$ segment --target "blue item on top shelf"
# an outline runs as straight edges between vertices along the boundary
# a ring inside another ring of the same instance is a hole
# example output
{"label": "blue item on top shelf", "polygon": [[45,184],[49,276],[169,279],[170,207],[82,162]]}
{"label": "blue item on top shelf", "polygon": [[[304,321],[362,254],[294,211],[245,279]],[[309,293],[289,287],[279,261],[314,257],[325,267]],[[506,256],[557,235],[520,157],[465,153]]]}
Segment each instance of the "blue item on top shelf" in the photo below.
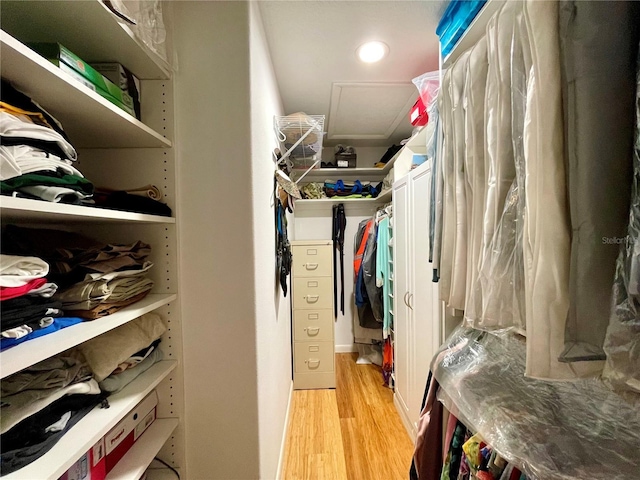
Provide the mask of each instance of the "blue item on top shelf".
{"label": "blue item on top shelf", "polygon": [[447,55],[452,51],[457,42],[462,36],[478,13],[482,8],[487,0],[452,0],[445,11],[436,29],[436,33],[439,37],[442,48],[442,54]]}

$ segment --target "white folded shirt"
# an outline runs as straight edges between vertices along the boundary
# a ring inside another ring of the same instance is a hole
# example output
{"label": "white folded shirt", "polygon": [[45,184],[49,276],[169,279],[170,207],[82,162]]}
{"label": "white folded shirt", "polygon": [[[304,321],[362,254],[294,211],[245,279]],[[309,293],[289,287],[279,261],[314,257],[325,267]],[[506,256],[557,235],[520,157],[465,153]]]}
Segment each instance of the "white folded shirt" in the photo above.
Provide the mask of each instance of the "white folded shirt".
{"label": "white folded shirt", "polygon": [[49,273],[49,265],[41,259],[36,257],[30,257],[7,255],[0,255],[0,286],[5,287],[21,287],[33,280],[44,277]]}

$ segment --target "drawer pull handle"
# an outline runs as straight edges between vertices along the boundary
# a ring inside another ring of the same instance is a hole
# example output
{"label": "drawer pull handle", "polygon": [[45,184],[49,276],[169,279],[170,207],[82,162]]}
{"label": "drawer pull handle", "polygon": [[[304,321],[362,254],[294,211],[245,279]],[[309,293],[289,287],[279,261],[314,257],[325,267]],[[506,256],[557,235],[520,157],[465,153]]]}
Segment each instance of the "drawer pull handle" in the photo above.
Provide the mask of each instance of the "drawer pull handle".
{"label": "drawer pull handle", "polygon": [[318,359],[310,359],[305,362],[308,364],[309,369],[316,369],[318,368],[320,364],[320,360]]}
{"label": "drawer pull handle", "polygon": [[305,332],[306,330],[309,336],[314,336],[318,335],[320,327],[309,327],[309,328],[305,328]]}
{"label": "drawer pull handle", "polygon": [[319,295],[309,295],[305,296],[305,300],[306,299],[308,303],[316,303],[319,299]]}
{"label": "drawer pull handle", "polygon": [[318,268],[318,264],[316,263],[308,263],[304,265],[307,270],[315,270]]}

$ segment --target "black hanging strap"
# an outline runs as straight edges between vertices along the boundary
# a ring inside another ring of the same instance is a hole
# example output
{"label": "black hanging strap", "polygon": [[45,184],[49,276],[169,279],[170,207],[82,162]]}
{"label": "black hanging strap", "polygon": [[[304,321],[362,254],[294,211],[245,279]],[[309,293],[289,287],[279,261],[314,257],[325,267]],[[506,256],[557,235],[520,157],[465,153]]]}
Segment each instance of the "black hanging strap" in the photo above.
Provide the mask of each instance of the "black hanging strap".
{"label": "black hanging strap", "polygon": [[337,276],[337,253],[339,250],[340,256],[340,268],[341,274],[340,279],[341,283],[340,304],[340,311],[344,316],[344,241],[346,225],[346,218],[343,204],[333,205],[333,225],[332,232],[333,248],[334,298],[334,315],[337,319],[338,311]]}

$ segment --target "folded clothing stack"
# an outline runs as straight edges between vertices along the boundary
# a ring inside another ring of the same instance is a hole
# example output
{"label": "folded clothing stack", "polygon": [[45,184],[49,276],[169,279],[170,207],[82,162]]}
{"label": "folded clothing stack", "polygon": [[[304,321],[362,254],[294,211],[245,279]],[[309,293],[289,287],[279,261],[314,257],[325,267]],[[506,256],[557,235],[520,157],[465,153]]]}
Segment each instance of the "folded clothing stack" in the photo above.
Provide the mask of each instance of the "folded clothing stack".
{"label": "folded clothing stack", "polygon": [[358,198],[375,198],[379,194],[381,185],[374,186],[369,182],[361,182],[359,179],[354,182],[345,182],[342,180],[333,181],[327,179],[324,183],[324,191],[327,197]]}
{"label": "folded clothing stack", "polygon": [[40,199],[45,201],[78,204],[92,196],[94,187],[73,165],[77,158],[77,153],[66,136],[59,122],[28,97],[2,81],[0,96],[0,194]]}
{"label": "folded clothing stack", "polygon": [[0,417],[0,440],[2,447],[0,458],[0,476],[8,474],[29,464],[49,451],[69,429],[111,393],[121,389],[162,359],[162,352],[158,348],[160,337],[167,331],[161,316],[149,313],[80,345],[57,356],[52,357],[4,379],[0,383],[1,390]]}
{"label": "folded clothing stack", "polygon": [[126,190],[119,191],[102,188],[96,189],[94,197],[95,206],[109,209],[155,215],[166,216],[171,216],[172,212],[170,207],[160,201],[162,195],[158,188],[152,185]]}
{"label": "folded clothing stack", "polygon": [[61,302],[52,298],[56,292],[57,285],[48,281],[45,277],[49,271],[49,265],[40,258],[23,256],[0,255],[0,308],[2,312],[1,319],[0,350],[10,347],[31,339],[80,322],[79,318],[64,318]]}
{"label": "folded clothing stack", "polygon": [[105,398],[84,360],[65,354],[43,361],[0,381],[2,399],[0,410],[0,441],[2,445],[2,452],[0,456],[0,475],[6,475],[25,466],[39,458],[52,448],[64,434],[94,407]]}
{"label": "folded clothing stack", "polygon": [[[127,245],[103,243],[76,233],[57,230],[31,229],[10,225],[5,228],[3,239],[3,249],[8,252],[16,253],[33,252],[45,259],[51,267],[50,277],[55,279],[61,290],[53,297],[61,303],[63,309],[85,319],[94,319],[111,314],[145,297],[153,287],[153,281],[146,276],[153,264],[146,260],[151,250],[150,246],[140,241]],[[44,237],[47,241],[41,242]]]}

